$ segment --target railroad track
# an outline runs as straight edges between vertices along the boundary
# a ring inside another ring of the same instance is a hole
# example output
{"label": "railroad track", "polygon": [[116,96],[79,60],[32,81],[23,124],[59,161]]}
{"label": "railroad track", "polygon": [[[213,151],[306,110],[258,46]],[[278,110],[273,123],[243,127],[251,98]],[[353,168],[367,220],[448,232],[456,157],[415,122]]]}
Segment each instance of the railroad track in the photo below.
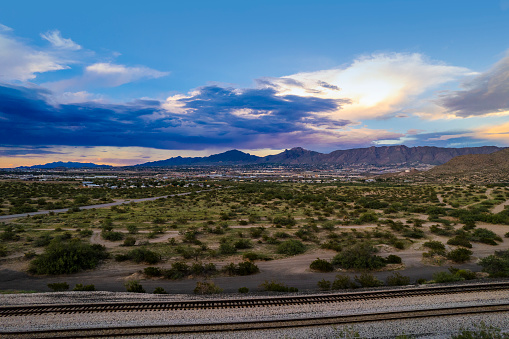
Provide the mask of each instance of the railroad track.
{"label": "railroad track", "polygon": [[4,339],[57,338],[92,338],[138,336],[145,337],[167,335],[202,333],[227,333],[233,331],[264,330],[270,330],[301,327],[336,325],[343,325],[359,323],[401,320],[462,315],[482,314],[500,312],[509,312],[509,304],[500,304],[496,305],[471,306],[426,310],[416,310],[336,316],[292,319],[282,319],[265,321],[197,324],[147,326],[108,327],[44,330],[12,332],[0,332],[0,336]]}
{"label": "railroad track", "polygon": [[357,292],[317,295],[236,299],[203,300],[195,301],[176,301],[104,303],[40,305],[20,306],[0,306],[0,317],[33,315],[49,313],[65,314],[76,313],[109,312],[161,311],[200,309],[212,309],[285,306],[303,304],[334,303],[363,300],[397,298],[405,297],[462,293],[471,293],[483,291],[505,290],[509,288],[509,282],[501,282],[497,283],[460,285],[439,287],[414,288],[391,290]]}

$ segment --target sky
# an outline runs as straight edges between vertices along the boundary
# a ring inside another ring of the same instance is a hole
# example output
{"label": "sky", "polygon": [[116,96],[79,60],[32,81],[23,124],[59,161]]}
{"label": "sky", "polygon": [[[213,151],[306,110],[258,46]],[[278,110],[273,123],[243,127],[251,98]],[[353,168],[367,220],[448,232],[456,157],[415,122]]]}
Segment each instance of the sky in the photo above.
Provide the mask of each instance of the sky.
{"label": "sky", "polygon": [[37,1],[18,0],[0,2],[0,168],[35,165],[56,161],[73,161],[115,165],[130,165],[178,156],[204,156],[234,149],[258,155],[276,154],[285,149],[300,147],[326,153],[339,149],[394,145],[452,147],[509,146],[509,0],[421,0],[247,1],[127,1]]}

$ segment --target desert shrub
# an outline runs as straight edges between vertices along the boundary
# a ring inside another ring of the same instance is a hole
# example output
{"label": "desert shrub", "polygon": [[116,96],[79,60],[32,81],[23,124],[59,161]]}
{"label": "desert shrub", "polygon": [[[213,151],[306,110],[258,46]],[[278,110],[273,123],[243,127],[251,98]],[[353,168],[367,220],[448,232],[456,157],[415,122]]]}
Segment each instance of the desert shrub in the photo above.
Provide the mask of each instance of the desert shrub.
{"label": "desert shrub", "polygon": [[247,260],[255,261],[256,260],[261,260],[268,261],[273,259],[271,258],[265,254],[261,253],[249,252],[247,252],[243,254],[243,258]]}
{"label": "desert shrub", "polygon": [[238,290],[239,293],[248,293],[249,291],[250,290],[246,287],[240,287]]}
{"label": "desert shrub", "polygon": [[138,227],[136,225],[130,224],[126,226],[126,228],[129,234],[134,234],[138,233]]}
{"label": "desert shrub", "polygon": [[49,244],[53,238],[50,233],[44,233],[39,236],[34,240],[33,245],[36,247],[43,247],[49,245]]}
{"label": "desert shrub", "polygon": [[124,285],[128,293],[129,292],[139,293],[143,293],[147,292],[145,290],[139,282],[135,280],[128,280]]}
{"label": "desert shrub", "polygon": [[162,275],[161,269],[157,267],[148,267],[144,268],[144,274],[149,277],[157,277]]}
{"label": "desert shrub", "polygon": [[116,262],[121,262],[129,260],[129,256],[125,254],[116,254],[114,258]]}
{"label": "desert shrub", "polygon": [[190,274],[190,267],[184,262],[175,262],[173,263],[172,264],[171,269],[161,271],[165,278],[175,280],[183,278]]}
{"label": "desert shrub", "polygon": [[463,329],[457,334],[451,336],[451,339],[509,339],[509,333],[502,333],[500,329],[496,327],[492,326],[487,326],[483,321],[478,325],[473,325],[477,328],[473,330],[469,330]]}
{"label": "desert shrub", "polygon": [[285,216],[287,217],[281,216],[277,216],[275,217],[274,217],[272,221],[273,221],[274,225],[279,226],[283,226],[290,227],[296,225],[296,222],[294,218],[290,216]]}
{"label": "desert shrub", "polygon": [[153,294],[167,294],[169,293],[165,291],[164,288],[160,287],[156,287],[153,292]]}
{"label": "desert shrub", "polygon": [[262,235],[265,230],[263,227],[257,227],[255,228],[250,228],[249,231],[251,237],[254,238],[258,238]]}
{"label": "desert shrub", "polygon": [[231,263],[227,265],[223,268],[223,271],[230,275],[238,275],[243,276],[255,274],[259,272],[259,268],[255,264],[250,261],[245,261],[238,264]]}
{"label": "desert shrub", "polygon": [[96,291],[95,286],[93,284],[87,285],[80,284],[76,284],[74,288],[73,287],[73,291]]}
{"label": "desert shrub", "polygon": [[460,276],[449,272],[443,271],[441,272],[437,272],[433,274],[433,281],[436,283],[446,283],[460,281],[464,280],[465,279]]}
{"label": "desert shrub", "polygon": [[402,261],[401,257],[397,256],[398,255],[394,255],[390,254],[386,259],[386,263],[389,264],[401,264],[402,262]]}
{"label": "desert shrub", "polygon": [[313,261],[310,265],[310,269],[315,270],[321,272],[330,272],[334,270],[333,264],[329,262],[329,261],[317,258],[317,259]]}
{"label": "desert shrub", "polygon": [[385,259],[379,256],[375,255],[376,249],[368,243],[360,243],[351,246],[343,250],[333,258],[332,263],[333,264],[346,269],[377,269],[385,266],[386,264]]}
{"label": "desert shrub", "polygon": [[506,238],[509,238],[509,232],[508,232],[504,234],[505,239]]}
{"label": "desert shrub", "polygon": [[474,230],[472,235],[471,240],[475,242],[479,242],[491,245],[497,245],[497,241],[500,242],[502,241],[502,238],[492,231],[482,228],[478,228]]}
{"label": "desert shrub", "polygon": [[124,239],[123,246],[130,247],[130,246],[134,246],[136,243],[136,239],[134,237],[130,236],[129,236]]}
{"label": "desert shrub", "polygon": [[69,289],[69,285],[65,282],[61,283],[51,283],[47,285],[49,288],[56,292],[61,291],[65,291]]}
{"label": "desert shrub", "polygon": [[81,270],[95,268],[100,261],[108,257],[105,247],[97,244],[92,245],[84,243],[77,239],[73,239],[69,241],[62,241],[59,239],[54,239],[45,249],[44,253],[40,255],[30,263],[29,272],[35,274],[48,274],[52,275],[59,274],[70,274],[75,273]]}
{"label": "desert shrub", "polygon": [[509,277],[509,249],[504,251],[495,251],[495,253],[480,260],[479,264],[483,267],[483,271],[489,273],[490,277]]}
{"label": "desert shrub", "polygon": [[85,230],[80,230],[79,232],[80,236],[86,237],[91,236],[92,236],[93,232],[94,231],[87,229],[83,229]]}
{"label": "desert shrub", "polygon": [[4,257],[7,256],[8,252],[6,248],[4,246],[0,245],[0,257]]}
{"label": "desert shrub", "polygon": [[430,231],[435,234],[445,236],[449,236],[453,234],[454,230],[455,229],[451,226],[448,226],[440,227],[440,225],[433,225],[431,226],[430,227]]}
{"label": "desert shrub", "polygon": [[266,281],[260,285],[261,288],[266,291],[285,292],[298,292],[298,289],[293,287],[288,287],[288,286],[275,281]]}
{"label": "desert shrub", "polygon": [[194,294],[198,294],[202,295],[207,294],[216,294],[221,293],[224,291],[223,290],[212,282],[197,282],[196,286],[194,290]]}
{"label": "desert shrub", "polygon": [[101,233],[101,237],[106,240],[111,241],[118,241],[123,239],[124,238],[124,234],[120,232],[108,231],[102,231]]}
{"label": "desert shrub", "polygon": [[460,246],[468,248],[472,248],[472,245],[468,239],[464,236],[459,236],[459,235],[449,239],[447,242],[447,244],[456,246]]}
{"label": "desert shrub", "polygon": [[412,229],[408,229],[404,230],[402,234],[406,237],[415,239],[419,239],[424,238],[424,231],[418,228],[414,227]]}
{"label": "desert shrub", "polygon": [[445,254],[445,246],[442,242],[438,241],[428,241],[424,243],[423,246],[429,248],[435,252],[436,253],[441,254]]}
{"label": "desert shrub", "polygon": [[375,287],[382,286],[383,282],[379,280],[372,274],[366,272],[364,273],[363,273],[359,276],[355,276],[355,281],[362,287]]}
{"label": "desert shrub", "polygon": [[274,237],[283,239],[284,238],[290,238],[291,236],[291,235],[285,232],[279,231],[274,233]]}
{"label": "desert shrub", "polygon": [[319,281],[318,280],[317,286],[318,286],[320,290],[330,290],[331,288],[331,282],[327,280],[323,279]]}
{"label": "desert shrub", "polygon": [[233,254],[237,252],[237,248],[235,248],[235,246],[229,242],[225,242],[221,243],[219,248],[219,252],[224,255],[228,255]]}
{"label": "desert shrub", "polygon": [[345,275],[337,274],[339,275],[336,275],[335,279],[332,284],[331,289],[335,290],[344,289],[356,288],[357,287],[355,283],[351,281],[351,279],[349,276]]}
{"label": "desert shrub", "polygon": [[239,223],[239,225],[245,225],[243,226],[248,225],[248,221],[246,220],[240,220]]}
{"label": "desert shrub", "polygon": [[465,248],[460,247],[447,253],[447,258],[457,263],[460,263],[465,262],[470,260],[470,256],[472,255],[472,251],[469,250]]}
{"label": "desert shrub", "polygon": [[400,286],[409,285],[410,283],[410,278],[406,276],[404,276],[397,272],[394,273],[386,278],[386,284],[389,286]]}
{"label": "desert shrub", "polygon": [[9,226],[6,227],[2,233],[0,233],[0,240],[5,241],[16,241],[20,239],[19,235],[16,234],[13,227],[9,225]]}
{"label": "desert shrub", "polygon": [[127,257],[132,261],[139,263],[144,262],[150,264],[155,264],[159,262],[160,260],[160,256],[156,253],[145,248],[138,248],[132,250],[127,253]]}
{"label": "desert shrub", "polygon": [[451,267],[450,266],[449,270],[451,273],[464,279],[465,280],[471,280],[476,278],[476,274],[470,270],[466,269],[459,269]]}
{"label": "desert shrub", "polygon": [[252,248],[253,246],[252,242],[248,239],[237,239],[239,240],[235,241],[234,246],[237,249],[245,249]]}
{"label": "desert shrub", "polygon": [[299,254],[304,253],[306,249],[304,244],[300,241],[291,239],[292,240],[287,240],[279,244],[277,248],[277,252],[281,254],[290,255],[295,255]]}
{"label": "desert shrub", "polygon": [[34,258],[38,255],[33,251],[29,251],[24,253],[24,259],[25,259],[29,260]]}

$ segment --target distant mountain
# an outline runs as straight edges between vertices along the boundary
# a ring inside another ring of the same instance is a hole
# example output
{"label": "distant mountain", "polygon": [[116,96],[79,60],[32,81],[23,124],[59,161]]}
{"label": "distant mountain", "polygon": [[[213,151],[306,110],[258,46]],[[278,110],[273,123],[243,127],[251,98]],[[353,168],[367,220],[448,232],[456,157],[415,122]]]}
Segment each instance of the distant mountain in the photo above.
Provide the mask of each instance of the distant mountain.
{"label": "distant mountain", "polygon": [[450,181],[457,181],[480,182],[484,183],[489,182],[494,182],[509,181],[509,147],[490,154],[477,154],[465,155],[456,157],[442,165],[434,167],[430,170],[419,174],[428,179]]}
{"label": "distant mountain", "polygon": [[107,165],[99,165],[92,163],[69,162],[51,162],[53,163],[48,163],[43,165],[39,165],[18,167],[18,168],[23,169],[44,169],[65,168],[110,168],[113,166]]}
{"label": "distant mountain", "polygon": [[501,150],[501,148],[490,146],[463,148],[415,147],[402,146],[389,146],[339,150],[326,154],[308,150],[298,147],[286,150],[278,154],[261,157],[234,150],[206,157],[193,157],[186,158],[178,157],[136,165],[140,167],[157,167],[191,165],[232,165],[265,164],[306,165],[333,165],[337,166],[360,165],[373,165],[377,166],[392,165],[417,165],[421,164],[440,165],[460,155],[479,154],[489,154]]}
{"label": "distant mountain", "polygon": [[206,157],[174,157],[164,160],[149,162],[137,165],[137,167],[163,167],[170,166],[193,165],[224,165],[247,164],[256,163],[260,157],[252,155],[236,150],[231,150],[223,153],[213,155]]}

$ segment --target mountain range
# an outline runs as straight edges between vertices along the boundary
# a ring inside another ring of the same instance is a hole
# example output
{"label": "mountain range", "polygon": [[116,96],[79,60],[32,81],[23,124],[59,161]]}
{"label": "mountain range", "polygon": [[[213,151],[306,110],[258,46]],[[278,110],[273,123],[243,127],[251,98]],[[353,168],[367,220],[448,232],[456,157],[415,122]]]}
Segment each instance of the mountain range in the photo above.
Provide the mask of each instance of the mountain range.
{"label": "mountain range", "polygon": [[37,165],[26,167],[28,166],[17,167],[20,169],[44,169],[65,168],[110,168],[113,166],[107,165],[99,165],[92,163],[69,162],[62,162],[58,161],[60,162],[54,162],[41,165]]}
{"label": "mountain range", "polygon": [[236,150],[231,150],[226,152],[205,157],[175,157],[164,160],[149,162],[137,165],[137,167],[163,167],[189,165],[247,165],[254,164],[309,165],[333,165],[338,166],[361,165],[373,165],[377,166],[394,165],[404,165],[415,166],[420,164],[441,165],[458,156],[477,154],[490,154],[503,149],[495,146],[490,146],[459,148],[444,148],[427,146],[409,147],[402,145],[389,146],[362,148],[343,150],[337,150],[330,153],[322,153],[308,150],[298,147],[287,150],[275,155],[260,157]]}

